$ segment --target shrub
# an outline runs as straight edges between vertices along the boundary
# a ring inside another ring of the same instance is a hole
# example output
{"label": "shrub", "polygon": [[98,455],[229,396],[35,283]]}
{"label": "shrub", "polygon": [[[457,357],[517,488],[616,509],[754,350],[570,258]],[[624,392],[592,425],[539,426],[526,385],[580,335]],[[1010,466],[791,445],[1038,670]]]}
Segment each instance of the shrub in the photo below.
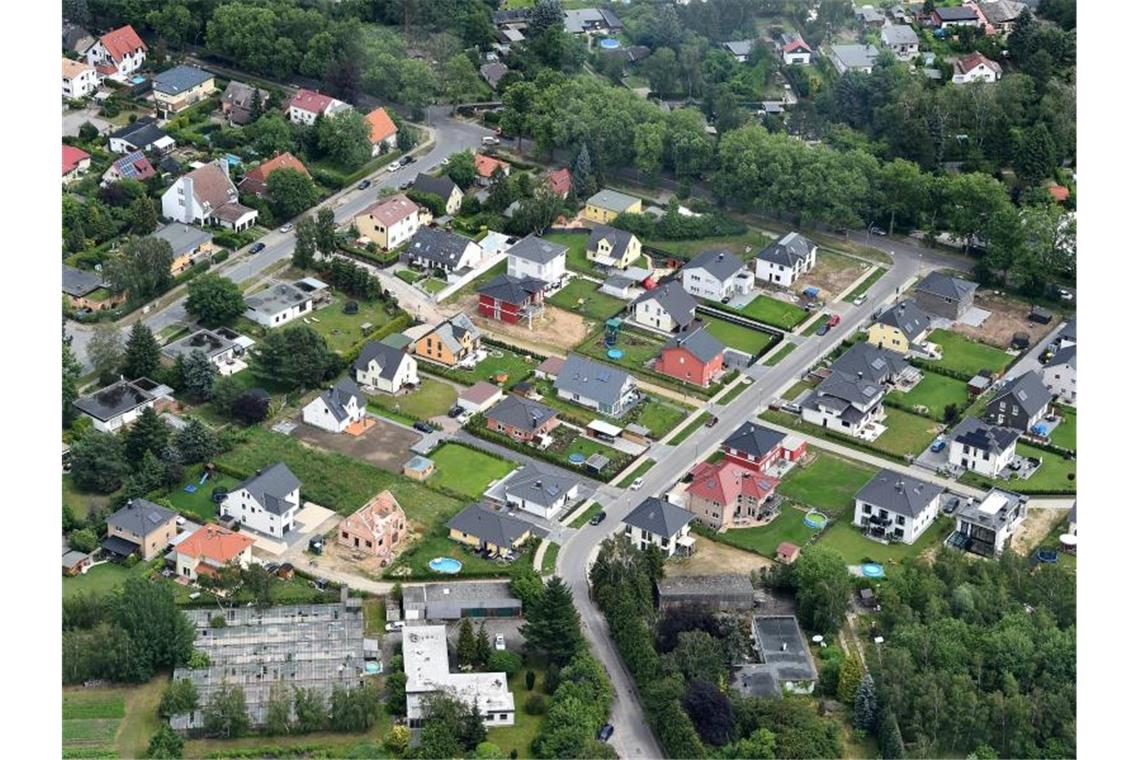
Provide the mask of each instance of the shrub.
{"label": "shrub", "polygon": [[524,704],[524,711],[530,715],[541,715],[545,714],[547,707],[546,700],[544,696],[540,694],[532,694],[526,700]]}

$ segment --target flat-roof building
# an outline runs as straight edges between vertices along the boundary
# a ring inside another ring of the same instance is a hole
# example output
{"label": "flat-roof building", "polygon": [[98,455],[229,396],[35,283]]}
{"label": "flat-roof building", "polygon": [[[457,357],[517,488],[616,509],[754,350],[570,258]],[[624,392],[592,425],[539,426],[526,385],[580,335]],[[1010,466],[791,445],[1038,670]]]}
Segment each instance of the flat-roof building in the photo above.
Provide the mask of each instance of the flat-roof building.
{"label": "flat-roof building", "polygon": [[732,686],[747,696],[766,697],[781,697],[785,693],[811,694],[818,679],[816,668],[802,631],[794,615],[758,615],[753,618],[752,631],[754,651],[761,662],[744,664],[733,676]]}
{"label": "flat-roof building", "polygon": [[515,707],[514,696],[508,687],[506,674],[502,672],[480,673],[452,673],[449,666],[446,626],[407,626],[402,631],[402,649],[406,682],[406,708],[408,727],[417,728],[423,726],[425,699],[436,694],[447,694],[467,704],[474,702],[488,727],[513,725],[515,720]]}
{"label": "flat-roof building", "polygon": [[663,610],[684,606],[703,606],[721,610],[742,610],[751,609],[755,600],[755,593],[749,576],[745,574],[716,574],[712,575],[699,575],[669,576],[657,581],[659,606]]}
{"label": "flat-roof building", "polygon": [[521,602],[511,593],[509,581],[467,581],[456,583],[428,583],[405,586],[403,593],[404,617],[409,620],[456,620],[467,617],[515,617],[521,615]]}

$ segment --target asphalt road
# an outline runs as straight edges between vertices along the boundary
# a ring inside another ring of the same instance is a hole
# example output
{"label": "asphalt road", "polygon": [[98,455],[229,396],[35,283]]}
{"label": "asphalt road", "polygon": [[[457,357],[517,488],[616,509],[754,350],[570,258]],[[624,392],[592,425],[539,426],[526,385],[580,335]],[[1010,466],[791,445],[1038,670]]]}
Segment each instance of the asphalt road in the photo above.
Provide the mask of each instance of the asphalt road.
{"label": "asphalt road", "polygon": [[[400,185],[415,178],[418,173],[432,169],[454,153],[478,147],[482,137],[493,133],[476,124],[455,119],[448,115],[448,108],[437,108],[429,112],[429,122],[434,135],[434,146],[412,164],[393,172],[382,169],[371,176],[372,186],[362,191],[355,186],[334,195],[306,214],[324,206],[333,207],[337,224],[345,224],[376,200],[379,190]],[[223,266],[215,271],[236,282],[249,280],[276,263],[291,256],[296,235],[275,230],[258,240],[266,246],[261,252],[251,255],[245,248]],[[183,297],[172,304],[146,315],[143,322],[155,333],[169,326],[192,321],[185,311]],[[65,330],[72,338],[72,349],[86,372],[92,369],[87,354],[87,346],[94,331],[93,327],[69,321]]]}

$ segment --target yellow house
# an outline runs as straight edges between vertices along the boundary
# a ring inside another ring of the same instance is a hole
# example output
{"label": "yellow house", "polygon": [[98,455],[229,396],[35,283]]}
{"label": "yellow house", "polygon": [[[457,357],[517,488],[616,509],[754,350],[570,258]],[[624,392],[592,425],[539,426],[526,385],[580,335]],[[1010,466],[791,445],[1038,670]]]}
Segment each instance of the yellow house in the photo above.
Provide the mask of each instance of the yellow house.
{"label": "yellow house", "polygon": [[867,343],[879,348],[905,354],[909,352],[915,344],[922,343],[930,329],[931,318],[911,299],[907,299],[885,311],[873,322],[868,331]]}
{"label": "yellow house", "polygon": [[640,240],[630,232],[607,226],[601,226],[593,230],[586,251],[587,259],[606,266],[624,269],[639,261],[642,254],[642,249]]}
{"label": "yellow house", "polygon": [[170,243],[172,252],[171,269],[172,276],[176,276],[197,262],[212,256],[219,248],[212,243],[212,234],[203,228],[191,226],[180,222],[172,222],[156,231],[153,237],[165,240]]}
{"label": "yellow house", "polygon": [[479,504],[472,504],[452,518],[448,524],[450,539],[480,551],[486,551],[495,556],[502,556],[518,551],[532,536],[532,525],[527,522]]}
{"label": "yellow house", "polygon": [[640,199],[609,189],[602,189],[589,198],[586,203],[585,212],[586,219],[602,224],[610,223],[619,213],[641,213],[642,207]]}
{"label": "yellow house", "polygon": [[152,81],[152,89],[157,113],[162,118],[170,118],[174,115],[207,98],[215,92],[216,88],[213,75],[199,68],[186,65],[180,65],[156,75]]}
{"label": "yellow house", "polygon": [[[353,219],[360,236],[378,245],[381,249],[388,250],[398,247],[410,239],[424,222],[424,210],[419,207],[405,195],[401,193],[381,199]],[[431,222],[431,213],[427,210],[426,215],[427,222]]]}
{"label": "yellow house", "polygon": [[440,323],[430,332],[419,338],[415,344],[414,355],[448,366],[454,366],[473,354],[478,350],[481,342],[481,333],[465,314],[460,314]]}

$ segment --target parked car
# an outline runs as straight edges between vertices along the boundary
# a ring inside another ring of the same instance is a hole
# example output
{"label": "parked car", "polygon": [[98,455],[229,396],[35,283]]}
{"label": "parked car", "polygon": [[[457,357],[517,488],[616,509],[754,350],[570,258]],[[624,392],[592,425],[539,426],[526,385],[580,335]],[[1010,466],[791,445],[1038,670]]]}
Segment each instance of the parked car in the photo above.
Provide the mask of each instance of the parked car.
{"label": "parked car", "polygon": [[413,426],[415,430],[426,433],[431,433],[436,431],[429,423],[422,421],[416,421]]}
{"label": "parked car", "polygon": [[705,427],[713,427],[719,422],[719,418],[716,416],[711,416],[705,423]]}
{"label": "parked car", "polygon": [[453,406],[447,413],[449,418],[456,418],[460,416],[463,412],[463,408],[459,406]]}
{"label": "parked car", "polygon": [[394,621],[385,624],[385,632],[392,632],[401,631],[405,626],[405,621]]}
{"label": "parked car", "polygon": [[612,724],[607,723],[598,731],[598,739],[604,742],[609,740],[612,736],[614,732],[614,728]]}
{"label": "parked car", "polygon": [[828,321],[823,321],[819,326],[816,331],[816,335],[821,336],[826,335],[830,328]]}
{"label": "parked car", "polygon": [[409,188],[412,184],[412,180],[408,180],[403,182],[399,186],[399,190],[405,190]]}
{"label": "parked car", "polygon": [[831,328],[835,327],[839,324],[841,319],[839,314],[833,314],[829,316],[827,323],[828,327]]}
{"label": "parked car", "polygon": [[254,254],[258,253],[265,249],[265,244],[261,242],[256,242],[249,247],[249,253]]}
{"label": "parked car", "polygon": [[951,514],[959,507],[959,499],[955,497],[946,500],[942,506],[943,513],[947,514]]}
{"label": "parked car", "polygon": [[359,190],[363,190],[367,189],[371,186],[372,182],[368,179],[364,179],[359,183],[357,187]]}
{"label": "parked car", "polygon": [[635,491],[640,489],[644,484],[644,480],[642,477],[638,477],[631,483],[630,488]]}
{"label": "parked car", "polygon": [[481,141],[482,145],[489,146],[499,145],[499,139],[493,136],[484,136]]}
{"label": "parked car", "polygon": [[292,231],[294,225],[291,223],[286,223],[279,228],[279,232],[283,233],[287,233]]}
{"label": "parked car", "polygon": [[410,155],[405,155],[399,160],[400,166],[405,166],[415,162],[417,157]]}
{"label": "parked car", "polygon": [[606,514],[604,511],[600,511],[590,518],[589,523],[592,525],[597,525],[604,521]]}
{"label": "parked car", "polygon": [[936,438],[930,447],[930,451],[934,453],[938,453],[945,449],[946,445],[945,439],[941,437]]}
{"label": "parked car", "polygon": [[496,634],[494,641],[494,648],[499,651],[502,651],[506,649],[505,638],[503,634]]}
{"label": "parked car", "polygon": [[1057,295],[1061,300],[1066,301],[1073,301],[1074,297],[1073,293],[1067,289],[1063,288],[1057,288]]}
{"label": "parked car", "polygon": [[872,225],[868,230],[874,235],[880,236],[884,236],[887,234],[886,231],[876,225]]}
{"label": "parked car", "polygon": [[395,172],[401,168],[399,161],[394,161],[388,165],[387,170],[389,172]]}
{"label": "parked car", "polygon": [[859,295],[853,301],[854,306],[861,306],[866,300],[866,295]]}

